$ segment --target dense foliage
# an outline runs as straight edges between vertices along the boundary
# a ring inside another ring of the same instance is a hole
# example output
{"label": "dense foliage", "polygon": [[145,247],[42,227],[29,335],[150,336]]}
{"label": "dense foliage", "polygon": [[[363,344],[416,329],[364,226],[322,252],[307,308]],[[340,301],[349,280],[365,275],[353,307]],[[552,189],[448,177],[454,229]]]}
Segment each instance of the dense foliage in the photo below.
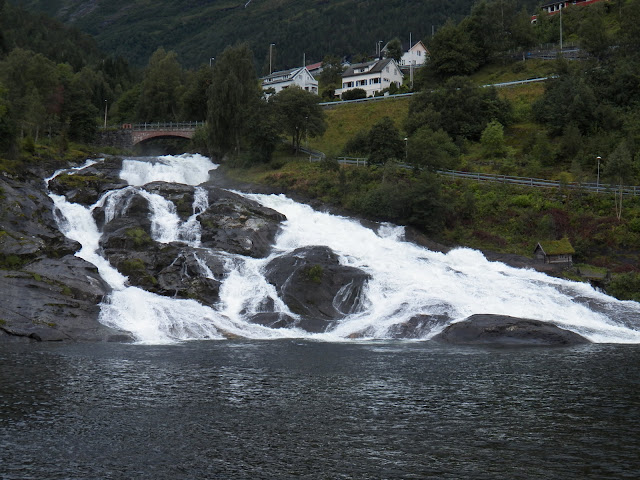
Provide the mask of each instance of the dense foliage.
{"label": "dense foliage", "polygon": [[[176,52],[184,67],[196,67],[209,62],[210,57],[218,57],[227,46],[242,42],[248,43],[260,65],[259,74],[268,74],[270,44],[275,43],[272,53],[274,71],[301,65],[304,53],[309,62],[321,61],[326,54],[334,54],[340,57],[361,54],[373,54],[379,41],[387,42],[397,37],[407,44],[411,33],[413,41],[426,38],[450,18],[461,19],[468,12],[474,0],[451,0],[445,3],[438,0],[415,1],[403,0],[369,0],[365,2],[353,0],[316,1],[311,0],[255,1],[238,0],[184,1],[157,0],[152,2],[113,0],[106,2],[67,0],[10,0],[28,9],[45,12],[94,36],[102,49],[127,58],[134,65],[143,66],[159,45]],[[538,2],[534,0],[519,0],[517,4],[532,12]]]}

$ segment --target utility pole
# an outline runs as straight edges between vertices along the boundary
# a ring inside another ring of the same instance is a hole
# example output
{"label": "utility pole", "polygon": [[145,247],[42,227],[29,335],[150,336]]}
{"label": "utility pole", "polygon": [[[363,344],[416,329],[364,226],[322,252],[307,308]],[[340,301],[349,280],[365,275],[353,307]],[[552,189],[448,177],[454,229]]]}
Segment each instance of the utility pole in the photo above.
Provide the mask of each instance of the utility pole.
{"label": "utility pole", "polygon": [[107,101],[105,98],[105,107],[104,124],[104,128],[106,131],[107,125]]}
{"label": "utility pole", "polygon": [[269,47],[269,74],[273,73],[272,72],[272,47],[275,46],[275,43],[271,43]]}
{"label": "utility pole", "polygon": [[563,7],[562,9],[562,4],[560,4],[560,17],[559,15],[560,21],[560,48],[561,52],[563,48],[563,41],[562,22],[562,13]]}

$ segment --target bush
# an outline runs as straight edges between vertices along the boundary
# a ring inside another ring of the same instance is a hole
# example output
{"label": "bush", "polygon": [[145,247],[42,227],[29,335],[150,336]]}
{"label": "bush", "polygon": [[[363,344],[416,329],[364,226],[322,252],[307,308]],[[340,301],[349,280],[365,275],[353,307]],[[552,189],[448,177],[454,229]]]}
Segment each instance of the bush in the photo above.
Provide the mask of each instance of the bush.
{"label": "bush", "polygon": [[341,96],[342,100],[353,100],[365,98],[367,97],[366,91],[364,89],[356,88],[354,89],[348,90],[345,92],[343,92]]}

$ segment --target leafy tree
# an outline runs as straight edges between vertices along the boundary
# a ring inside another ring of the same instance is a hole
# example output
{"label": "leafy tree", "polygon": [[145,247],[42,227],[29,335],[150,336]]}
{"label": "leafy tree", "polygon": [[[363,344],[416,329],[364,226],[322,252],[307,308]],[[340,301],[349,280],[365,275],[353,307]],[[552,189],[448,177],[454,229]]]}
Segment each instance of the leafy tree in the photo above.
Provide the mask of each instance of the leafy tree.
{"label": "leafy tree", "polygon": [[387,45],[385,53],[385,57],[394,59],[398,63],[402,57],[403,53],[402,44],[399,38],[396,37],[390,41]]}
{"label": "leafy tree", "polygon": [[385,117],[371,127],[369,134],[369,164],[376,165],[381,165],[391,160],[399,160],[404,158],[405,144],[391,118]]}
{"label": "leafy tree", "polygon": [[6,153],[13,149],[15,142],[16,132],[15,125],[11,116],[9,103],[7,99],[8,93],[7,89],[0,83],[0,153]]}
{"label": "leafy tree", "polygon": [[185,89],[180,102],[181,106],[180,119],[187,121],[200,121],[206,119],[207,113],[207,92],[212,80],[212,75],[210,67],[206,65],[195,71],[186,72]]}
{"label": "leafy tree", "polygon": [[595,57],[602,60],[609,49],[612,41],[609,37],[603,16],[598,14],[589,14],[581,21],[579,29],[580,44],[582,48]]}
{"label": "leafy tree", "polygon": [[459,156],[460,152],[447,133],[441,129],[434,131],[428,126],[422,126],[407,140],[407,161],[414,166],[426,168],[430,170],[449,169],[453,168]]}
{"label": "leafy tree", "polygon": [[467,75],[472,73],[477,70],[480,65],[480,52],[473,40],[468,21],[464,21],[457,25],[453,21],[449,20],[445,25],[438,30],[429,43],[430,59],[428,68],[432,69],[436,74],[442,77],[447,77],[457,75]]}
{"label": "leafy tree", "polygon": [[208,112],[207,119],[209,131],[210,143],[216,153],[223,155],[232,153],[235,157],[239,154],[242,140],[246,135],[250,127],[249,114],[262,97],[262,91],[255,70],[253,62],[253,55],[247,44],[242,44],[226,48],[213,67],[212,83],[208,91]]}
{"label": "leafy tree", "polygon": [[182,82],[182,68],[178,62],[176,53],[171,51],[167,52],[161,46],[153,53],[145,70],[141,88],[140,100],[138,104],[138,115],[141,121],[149,122],[156,121],[177,121],[179,112],[180,89]]}
{"label": "leafy tree", "polygon": [[411,134],[422,125],[428,125],[434,130],[442,129],[453,138],[479,140],[482,132],[491,118],[506,126],[511,120],[511,103],[499,97],[495,88],[479,88],[473,85],[469,79],[461,77],[451,77],[442,88],[429,92],[424,92],[413,97],[409,109],[409,118],[406,124],[407,133]]}
{"label": "leafy tree", "polygon": [[339,58],[334,55],[328,55],[324,57],[322,64],[322,70],[318,76],[319,86],[322,98],[333,98],[335,94],[335,90],[341,88],[342,82],[342,75],[344,68]]}
{"label": "leafy tree", "polygon": [[318,96],[295,86],[292,86],[279,92],[270,99],[270,104],[274,107],[281,126],[286,133],[292,137],[292,143],[297,154],[303,138],[320,136],[326,131],[326,122],[324,112],[318,104]]}
{"label": "leafy tree", "polygon": [[483,131],[480,140],[482,147],[484,156],[489,158],[502,157],[506,152],[506,146],[504,138],[504,127],[496,120],[492,120]]}
{"label": "leafy tree", "polygon": [[623,194],[622,187],[633,178],[634,172],[634,167],[631,153],[625,141],[621,141],[611,154],[605,164],[604,173],[605,177],[610,179],[612,183],[618,186],[618,191],[615,195],[615,200],[616,215],[619,221],[622,215],[622,206]]}

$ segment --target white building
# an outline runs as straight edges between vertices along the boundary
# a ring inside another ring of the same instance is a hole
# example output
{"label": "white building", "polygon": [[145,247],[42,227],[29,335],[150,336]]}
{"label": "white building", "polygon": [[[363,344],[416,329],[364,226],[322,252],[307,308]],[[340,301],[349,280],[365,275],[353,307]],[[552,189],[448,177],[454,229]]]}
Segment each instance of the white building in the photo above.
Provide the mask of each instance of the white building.
{"label": "white building", "polygon": [[305,90],[318,95],[318,82],[311,74],[306,67],[299,67],[293,69],[275,72],[261,79],[263,91],[272,88],[274,88],[276,94],[292,85],[295,85]]}
{"label": "white building", "polygon": [[418,41],[415,45],[411,46],[408,51],[403,54],[399,63],[401,67],[417,66],[421,66],[425,64],[429,56],[429,53],[426,47],[422,41]]}
{"label": "white building", "polygon": [[385,58],[368,62],[353,64],[342,74],[342,88],[335,91],[336,95],[340,96],[346,91],[358,88],[365,90],[367,96],[374,96],[374,94],[388,88],[393,84],[399,87],[402,85],[404,76],[395,60],[389,58]]}

